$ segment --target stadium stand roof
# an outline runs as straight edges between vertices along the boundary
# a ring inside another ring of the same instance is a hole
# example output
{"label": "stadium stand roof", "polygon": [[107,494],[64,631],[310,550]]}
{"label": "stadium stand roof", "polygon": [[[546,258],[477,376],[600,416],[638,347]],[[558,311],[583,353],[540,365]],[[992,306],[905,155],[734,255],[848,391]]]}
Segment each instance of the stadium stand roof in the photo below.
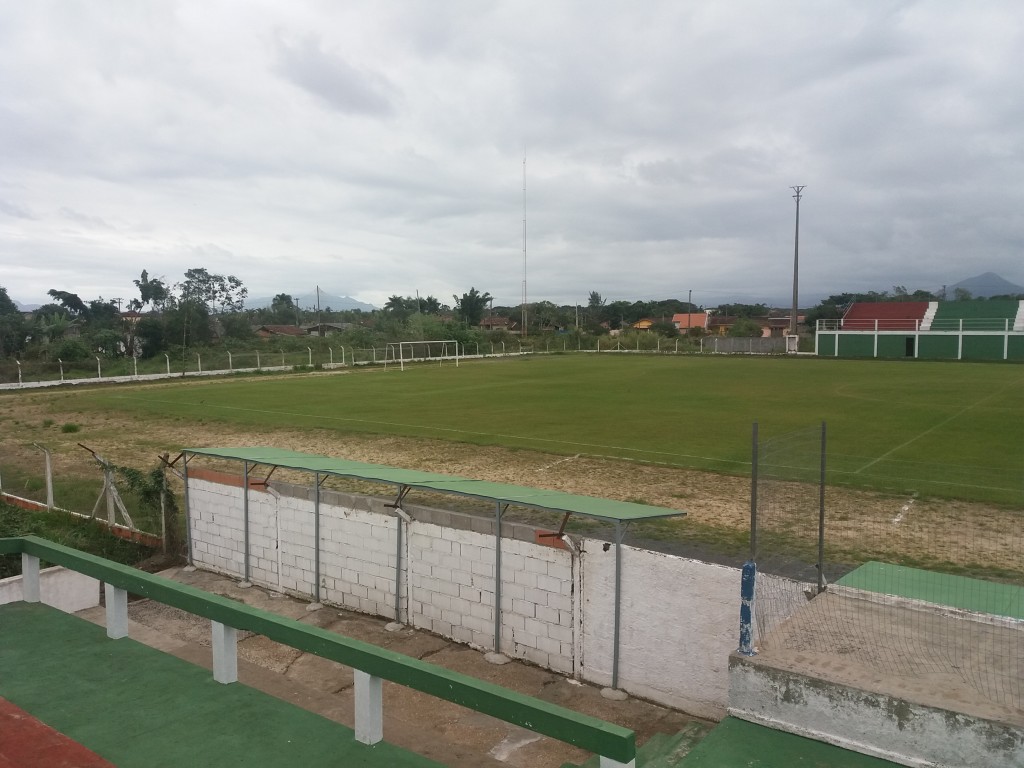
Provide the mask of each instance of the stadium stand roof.
{"label": "stadium stand roof", "polygon": [[261,447],[226,447],[222,448],[185,448],[182,453],[242,461],[250,463],[352,478],[494,501],[501,503],[583,516],[594,519],[620,523],[642,520],[685,516],[687,512],[660,507],[507,484],[373,464],[282,449]]}

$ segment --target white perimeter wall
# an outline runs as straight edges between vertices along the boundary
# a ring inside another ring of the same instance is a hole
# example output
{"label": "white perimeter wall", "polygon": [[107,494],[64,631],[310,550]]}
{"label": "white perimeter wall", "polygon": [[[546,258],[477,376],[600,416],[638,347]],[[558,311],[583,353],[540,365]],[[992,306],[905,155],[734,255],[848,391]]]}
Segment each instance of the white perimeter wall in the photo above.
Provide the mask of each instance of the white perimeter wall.
{"label": "white perimeter wall", "polygon": [[[40,596],[41,602],[65,612],[72,613],[99,605],[100,589],[100,582],[89,576],[59,566],[43,569],[40,573]],[[23,600],[23,577],[19,575],[0,580],[0,605]]]}
{"label": "white perimeter wall", "polygon": [[[624,546],[622,550],[622,588],[618,687],[633,694],[704,717],[722,718],[728,704],[728,657],[738,643],[740,570]],[[582,540],[579,552],[536,544],[526,526],[502,524],[501,652],[600,685],[610,685],[613,659],[615,548],[598,540]],[[493,649],[496,551],[493,521],[409,506],[412,522],[403,524],[400,621],[482,649]],[[320,506],[320,600],[366,613],[394,619],[398,517],[379,500],[325,491]],[[260,585],[310,598],[314,596],[314,507],[311,490],[280,486],[287,496],[274,489],[249,491],[250,580]],[[194,563],[201,567],[239,577],[244,576],[243,489],[191,477],[189,481],[189,520]]]}

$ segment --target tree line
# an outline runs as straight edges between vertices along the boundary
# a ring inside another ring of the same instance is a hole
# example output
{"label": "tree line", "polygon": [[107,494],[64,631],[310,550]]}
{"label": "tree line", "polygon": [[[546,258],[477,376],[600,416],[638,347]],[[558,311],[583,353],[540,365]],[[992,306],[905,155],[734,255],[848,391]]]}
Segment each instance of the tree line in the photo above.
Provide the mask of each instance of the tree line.
{"label": "tree line", "polygon": [[[329,326],[341,336],[337,343],[364,349],[400,340],[451,338],[467,343],[504,341],[522,337],[523,306],[494,306],[492,295],[475,287],[445,303],[436,297],[391,295],[382,309],[366,313],[360,310],[302,309],[289,293],[276,294],[268,308],[246,309],[247,288],[237,276],[212,273],[204,268],[190,268],[176,284],[151,275],[145,269],[133,282],[138,294],[126,299],[84,299],[73,291],[49,289],[50,302],[25,316],[0,285],[0,357],[72,362],[95,357],[151,357],[164,354],[185,355],[185,350],[220,344],[229,347],[251,346],[257,340],[255,329],[263,325]],[[560,332],[595,336],[630,327],[642,318],[652,320],[650,331],[673,338],[681,333],[671,321],[674,314],[701,312],[705,309],[683,300],[609,301],[597,291],[590,291],[586,304],[558,305],[544,300],[529,303],[525,309],[526,336]],[[813,329],[818,319],[839,318],[853,302],[929,301],[941,298],[930,292],[896,286],[890,291],[834,294],[806,312],[806,325]],[[773,315],[773,309],[763,304],[722,303],[709,311],[734,318],[729,334],[759,336],[762,328],[755,319]],[[488,322],[486,331],[480,327],[488,317],[505,318],[506,322]],[[957,288],[955,301],[972,298],[967,292]],[[283,339],[276,344],[300,343]],[[703,332],[693,327],[691,336]]]}

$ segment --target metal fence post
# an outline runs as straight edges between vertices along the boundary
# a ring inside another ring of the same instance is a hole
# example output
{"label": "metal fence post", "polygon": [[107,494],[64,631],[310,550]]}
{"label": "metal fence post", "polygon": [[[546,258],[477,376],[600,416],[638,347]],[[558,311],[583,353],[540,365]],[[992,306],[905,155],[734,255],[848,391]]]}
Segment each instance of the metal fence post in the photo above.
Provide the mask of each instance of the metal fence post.
{"label": "metal fence post", "polygon": [[756,584],[757,528],[758,445],[758,425],[755,421],[752,428],[752,456],[750,518],[750,546],[749,559],[742,567],[741,586],[740,631],[738,653],[749,656],[756,655],[752,641],[753,629],[753,612]]}
{"label": "metal fence post", "polygon": [[817,573],[818,581],[818,593],[825,591],[826,585],[824,571],[825,523],[825,492],[826,470],[826,422],[822,421],[821,426],[820,467],[819,490],[818,561]]}

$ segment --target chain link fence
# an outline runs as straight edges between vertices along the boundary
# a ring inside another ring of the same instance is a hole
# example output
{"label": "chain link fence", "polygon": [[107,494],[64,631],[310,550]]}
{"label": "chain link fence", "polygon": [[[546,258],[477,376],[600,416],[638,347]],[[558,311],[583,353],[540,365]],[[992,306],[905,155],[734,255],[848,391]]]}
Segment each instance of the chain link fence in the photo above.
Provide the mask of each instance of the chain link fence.
{"label": "chain link fence", "polygon": [[[1017,494],[1017,504],[969,503],[910,493],[900,496],[868,491],[851,492],[827,484],[827,430],[823,425],[762,440],[756,438],[752,554],[758,573],[755,601],[757,644],[762,651],[794,651],[853,660],[885,678],[906,678],[907,684],[925,679],[967,684],[988,701],[1019,710],[1024,704],[1024,492]],[[1024,472],[1001,480],[1005,486],[1024,489]]]}

